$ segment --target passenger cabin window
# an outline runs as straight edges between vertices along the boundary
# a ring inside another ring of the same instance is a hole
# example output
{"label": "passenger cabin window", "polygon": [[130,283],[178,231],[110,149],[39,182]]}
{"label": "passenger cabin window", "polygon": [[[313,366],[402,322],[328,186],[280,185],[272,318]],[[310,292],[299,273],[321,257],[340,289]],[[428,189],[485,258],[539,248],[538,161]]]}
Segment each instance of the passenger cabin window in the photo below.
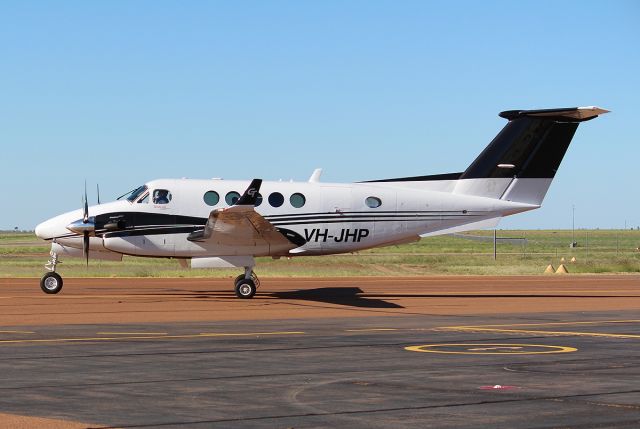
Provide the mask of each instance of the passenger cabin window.
{"label": "passenger cabin window", "polygon": [[214,206],[218,203],[220,199],[219,194],[215,191],[208,191],[204,194],[203,198],[205,203],[210,206]]}
{"label": "passenger cabin window", "polygon": [[365,201],[366,205],[370,208],[377,208],[381,206],[382,202],[380,198],[371,196],[369,197],[367,197]]}
{"label": "passenger cabin window", "polygon": [[156,204],[167,204],[171,201],[172,197],[171,193],[168,190],[164,189],[156,189],[153,193],[153,203]]}
{"label": "passenger cabin window", "polygon": [[227,205],[231,206],[235,205],[239,198],[240,198],[240,194],[239,193],[235,191],[231,191],[226,194],[225,199]]}
{"label": "passenger cabin window", "polygon": [[255,207],[257,207],[261,205],[263,201],[263,198],[261,194],[259,192],[256,198]]}
{"label": "passenger cabin window", "polygon": [[300,208],[304,206],[306,202],[306,199],[304,195],[300,193],[295,193],[290,196],[290,201],[291,205],[295,208]]}
{"label": "passenger cabin window", "polygon": [[278,192],[274,192],[269,195],[268,200],[270,205],[274,207],[281,207],[284,202],[284,198],[282,194]]}

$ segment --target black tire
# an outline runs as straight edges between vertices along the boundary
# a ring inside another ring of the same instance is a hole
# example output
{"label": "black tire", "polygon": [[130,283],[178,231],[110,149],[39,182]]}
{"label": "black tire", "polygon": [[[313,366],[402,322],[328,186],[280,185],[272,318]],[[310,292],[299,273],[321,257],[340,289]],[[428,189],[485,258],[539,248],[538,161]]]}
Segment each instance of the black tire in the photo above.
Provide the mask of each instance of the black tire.
{"label": "black tire", "polygon": [[[256,287],[256,289],[260,287],[260,281],[255,273],[255,272],[252,271],[251,275],[251,279]],[[241,274],[236,277],[234,281],[234,285],[237,285],[239,281],[245,279],[245,275],[243,274]]]}
{"label": "black tire", "polygon": [[252,298],[255,294],[257,289],[254,282],[250,279],[242,279],[235,284],[235,292],[237,297],[243,299],[248,299]]}
{"label": "black tire", "polygon": [[56,294],[60,292],[63,286],[63,281],[62,277],[58,274],[54,272],[49,272],[44,275],[41,279],[40,284],[42,291],[48,294]]}
{"label": "black tire", "polygon": [[234,286],[238,287],[237,286],[238,284],[241,280],[245,279],[245,275],[243,274],[241,274],[236,277],[234,281]]}

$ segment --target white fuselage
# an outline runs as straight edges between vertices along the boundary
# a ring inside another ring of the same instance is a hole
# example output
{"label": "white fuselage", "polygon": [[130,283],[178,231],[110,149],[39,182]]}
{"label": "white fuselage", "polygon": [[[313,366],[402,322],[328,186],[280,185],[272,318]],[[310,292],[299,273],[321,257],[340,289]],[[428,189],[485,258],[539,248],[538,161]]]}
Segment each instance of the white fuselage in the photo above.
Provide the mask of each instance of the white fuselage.
{"label": "white fuselage", "polygon": [[[193,231],[204,226],[212,210],[228,208],[230,204],[224,199],[231,191],[242,195],[250,181],[174,179],[160,179],[147,183],[149,197],[144,201],[137,200],[131,201],[123,200],[89,207],[89,215],[98,219],[122,220],[118,227],[97,229],[90,239],[91,258],[111,259],[112,253],[157,257],[198,258],[224,256],[272,256],[315,255],[341,253],[417,240],[422,235],[435,235],[439,232],[449,232],[453,227],[463,231],[465,224],[471,229],[480,222],[534,209],[539,205],[511,202],[506,200],[454,193],[455,181],[415,182],[372,182],[345,184],[314,182],[263,182],[260,192],[264,200],[254,209],[280,230],[291,232],[297,239],[295,248],[281,249],[244,243],[239,245],[222,245],[213,241],[202,242],[186,240]],[[82,237],[67,230],[67,225],[82,218],[82,210],[77,210],[53,218],[37,226],[36,234],[68,248],[82,249]],[[154,204],[151,197],[157,189],[170,191],[171,198],[168,203]],[[82,256],[79,252],[67,251],[68,256]],[[212,191],[220,198],[216,204],[208,205],[216,200]]]}

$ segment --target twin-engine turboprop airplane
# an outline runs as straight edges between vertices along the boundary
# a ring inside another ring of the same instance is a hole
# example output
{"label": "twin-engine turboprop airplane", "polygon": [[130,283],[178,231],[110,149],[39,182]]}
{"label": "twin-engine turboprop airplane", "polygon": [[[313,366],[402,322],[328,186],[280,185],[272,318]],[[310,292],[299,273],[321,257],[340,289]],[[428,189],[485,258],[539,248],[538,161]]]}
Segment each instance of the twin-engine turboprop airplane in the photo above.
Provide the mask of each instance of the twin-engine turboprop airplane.
{"label": "twin-engine turboprop airplane", "polygon": [[320,170],[316,170],[308,182],[263,182],[260,178],[247,181],[169,179],[153,180],[110,203],[88,207],[85,194],[84,208],[49,219],[35,227],[37,236],[52,243],[50,260],[45,267],[49,270],[40,281],[43,292],[54,294],[61,290],[64,281],[55,270],[61,256],[80,257],[107,260],[122,260],[122,255],[175,258],[185,267],[190,263],[192,268],[244,267],[244,273],[235,278],[235,294],[242,299],[253,297],[260,282],[254,272],[255,256],[281,257],[335,254],[416,241],[422,237],[474,229],[495,227],[502,217],[539,208],[579,124],[609,111],[595,107],[579,107],[541,110],[513,110],[500,113],[509,122],[465,171],[457,173],[378,180],[345,184],[319,182]]}

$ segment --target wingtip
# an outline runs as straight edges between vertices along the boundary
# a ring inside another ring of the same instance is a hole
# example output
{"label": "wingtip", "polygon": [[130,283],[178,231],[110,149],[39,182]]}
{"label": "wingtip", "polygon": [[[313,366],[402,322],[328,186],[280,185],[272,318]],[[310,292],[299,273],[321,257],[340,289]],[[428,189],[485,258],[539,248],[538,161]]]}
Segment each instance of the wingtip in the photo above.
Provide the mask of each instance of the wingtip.
{"label": "wingtip", "polygon": [[580,111],[588,112],[592,115],[596,115],[594,116],[605,114],[610,112],[612,111],[596,106],[587,106],[585,107],[578,107],[579,112]]}

